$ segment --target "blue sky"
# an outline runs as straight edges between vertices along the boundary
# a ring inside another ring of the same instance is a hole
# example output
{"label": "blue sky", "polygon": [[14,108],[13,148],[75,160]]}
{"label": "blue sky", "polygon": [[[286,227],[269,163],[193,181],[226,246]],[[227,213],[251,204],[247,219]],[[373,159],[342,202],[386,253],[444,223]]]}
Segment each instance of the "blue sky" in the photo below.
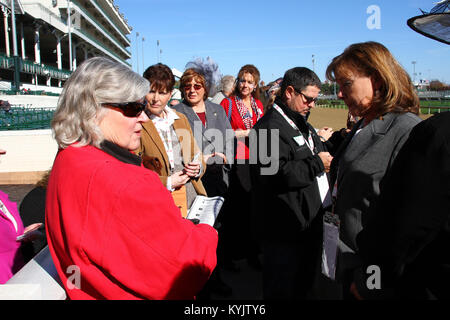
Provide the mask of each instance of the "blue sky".
{"label": "blue sky", "polygon": [[[313,70],[312,55],[314,55],[314,69],[323,82],[326,68],[334,56],[338,55],[349,45],[356,42],[375,41],[383,43],[394,55],[412,77],[415,62],[416,79],[436,79],[450,84],[450,46],[425,37],[415,32],[407,26],[406,21],[413,16],[420,15],[419,8],[428,11],[435,5],[436,0],[310,0],[280,0],[276,1],[256,0],[114,0],[134,30],[129,37],[132,42],[130,49],[133,56],[130,61],[135,71],[143,72],[143,63],[145,68],[157,62],[157,39],[160,43],[159,48],[162,52],[160,61],[183,72],[187,62],[199,57],[205,58],[209,56],[219,64],[220,73],[236,75],[242,65],[252,62],[260,71],[261,77],[266,83],[282,76],[287,69],[298,66],[305,66]],[[372,4],[379,8],[380,15],[374,17],[375,11],[366,12]],[[368,20],[374,27],[379,20],[380,29],[370,29],[367,24]],[[136,31],[140,35],[136,42]]]}

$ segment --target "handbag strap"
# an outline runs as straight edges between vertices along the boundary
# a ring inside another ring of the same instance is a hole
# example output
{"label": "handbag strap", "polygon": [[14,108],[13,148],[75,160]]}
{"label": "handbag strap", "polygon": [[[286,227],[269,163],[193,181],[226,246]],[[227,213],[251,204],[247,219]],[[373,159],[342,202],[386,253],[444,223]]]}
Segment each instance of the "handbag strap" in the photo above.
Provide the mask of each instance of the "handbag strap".
{"label": "handbag strap", "polygon": [[232,107],[232,102],[230,98],[225,98],[227,99],[229,103],[228,110],[228,114],[227,114],[229,122],[231,123],[231,119]]}

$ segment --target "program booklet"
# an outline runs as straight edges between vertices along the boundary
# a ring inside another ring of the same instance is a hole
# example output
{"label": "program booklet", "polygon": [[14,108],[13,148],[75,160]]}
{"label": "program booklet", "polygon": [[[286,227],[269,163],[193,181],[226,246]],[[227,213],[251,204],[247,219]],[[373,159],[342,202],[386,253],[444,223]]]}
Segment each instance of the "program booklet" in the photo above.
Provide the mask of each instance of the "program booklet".
{"label": "program booklet", "polygon": [[187,215],[187,219],[199,219],[201,223],[210,224],[208,225],[213,226],[222,206],[224,202],[224,198],[219,196],[213,197],[197,196],[194,201]]}

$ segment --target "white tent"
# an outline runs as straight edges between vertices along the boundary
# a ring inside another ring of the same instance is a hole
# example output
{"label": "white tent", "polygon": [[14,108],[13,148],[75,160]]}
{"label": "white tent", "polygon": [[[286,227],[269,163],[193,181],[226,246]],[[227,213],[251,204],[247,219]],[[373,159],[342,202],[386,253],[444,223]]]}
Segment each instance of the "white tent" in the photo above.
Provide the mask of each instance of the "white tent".
{"label": "white tent", "polygon": [[172,68],[171,70],[175,77],[180,78],[181,78],[181,77],[183,73],[175,68]]}

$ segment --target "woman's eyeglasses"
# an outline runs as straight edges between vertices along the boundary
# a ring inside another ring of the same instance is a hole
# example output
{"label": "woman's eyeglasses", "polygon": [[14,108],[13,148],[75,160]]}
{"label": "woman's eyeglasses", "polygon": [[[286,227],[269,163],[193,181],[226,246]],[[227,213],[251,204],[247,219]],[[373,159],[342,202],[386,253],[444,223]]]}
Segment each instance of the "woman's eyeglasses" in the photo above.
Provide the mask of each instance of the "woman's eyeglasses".
{"label": "woman's eyeglasses", "polygon": [[147,102],[144,98],[144,102],[139,102],[117,103],[102,103],[101,105],[103,106],[116,108],[120,109],[124,116],[129,117],[139,117],[141,113],[145,110],[147,105]]}
{"label": "woman's eyeglasses", "polygon": [[186,91],[186,92],[190,91],[192,87],[197,91],[198,91],[204,87],[200,84],[196,84],[192,85],[193,84],[188,84],[184,86],[184,91]]}

